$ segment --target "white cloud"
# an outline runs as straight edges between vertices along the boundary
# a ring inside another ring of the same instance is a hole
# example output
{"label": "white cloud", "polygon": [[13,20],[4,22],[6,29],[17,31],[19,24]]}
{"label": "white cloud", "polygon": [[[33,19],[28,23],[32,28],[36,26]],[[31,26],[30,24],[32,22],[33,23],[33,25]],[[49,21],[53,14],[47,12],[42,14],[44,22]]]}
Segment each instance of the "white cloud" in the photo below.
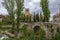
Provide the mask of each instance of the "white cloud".
{"label": "white cloud", "polygon": [[39,9],[40,5],[40,0],[30,0],[30,2],[27,2],[27,0],[25,0],[25,8],[30,8],[31,13],[33,10],[33,12],[39,10],[40,8]]}
{"label": "white cloud", "polygon": [[36,3],[40,2],[40,0],[33,0],[32,2]]}
{"label": "white cloud", "polygon": [[[7,14],[7,10],[3,8],[0,8],[0,14],[3,14],[3,15]],[[4,14],[3,13],[4,13]]]}
{"label": "white cloud", "polygon": [[55,2],[57,0],[48,0],[51,2]]}
{"label": "white cloud", "polygon": [[[42,9],[40,8],[40,2],[41,0],[24,0],[26,2],[24,3],[25,8],[30,8],[31,11],[35,11],[35,10],[38,11]],[[3,12],[6,13],[6,10],[3,8],[3,6],[0,5],[0,7],[2,10],[0,10],[0,12],[4,13]],[[54,5],[53,3],[54,3],[59,0],[49,0],[49,3]],[[2,0],[0,0],[0,4],[1,4]],[[50,9],[52,6],[50,5]],[[2,12],[2,11],[4,11]],[[54,7],[54,6],[53,6]],[[52,9],[51,9],[52,10]]]}
{"label": "white cloud", "polygon": [[[40,7],[40,1],[42,0],[25,0],[25,8],[28,8],[33,9],[37,7]],[[57,1],[55,0],[49,0],[50,5],[51,4]]]}
{"label": "white cloud", "polygon": [[56,2],[56,0],[49,0],[50,5],[51,4]]}

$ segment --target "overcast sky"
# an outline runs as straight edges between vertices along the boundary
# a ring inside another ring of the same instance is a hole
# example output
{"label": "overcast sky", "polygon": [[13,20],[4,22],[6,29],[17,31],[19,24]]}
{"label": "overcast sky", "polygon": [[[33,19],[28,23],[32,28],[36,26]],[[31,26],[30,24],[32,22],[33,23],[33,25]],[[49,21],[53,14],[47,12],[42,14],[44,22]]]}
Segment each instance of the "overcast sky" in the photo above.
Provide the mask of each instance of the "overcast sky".
{"label": "overcast sky", "polygon": [[[32,12],[37,11],[35,12],[40,12],[41,10],[40,4],[40,0],[25,0],[24,4],[25,8],[30,8],[31,13]],[[59,5],[58,5],[60,2],[60,0],[49,0],[49,8],[51,12],[51,16],[58,12],[59,10]],[[5,15],[7,13],[6,9],[2,6],[1,2],[3,1],[1,0],[0,1],[0,15],[1,13]]]}

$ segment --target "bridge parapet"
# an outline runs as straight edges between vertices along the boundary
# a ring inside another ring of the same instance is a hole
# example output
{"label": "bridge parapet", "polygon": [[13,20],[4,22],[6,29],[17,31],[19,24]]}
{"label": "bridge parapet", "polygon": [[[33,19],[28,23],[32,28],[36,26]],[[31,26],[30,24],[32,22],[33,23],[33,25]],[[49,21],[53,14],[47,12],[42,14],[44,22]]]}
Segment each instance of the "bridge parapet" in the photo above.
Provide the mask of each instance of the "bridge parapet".
{"label": "bridge parapet", "polygon": [[[37,26],[38,26],[43,29],[46,33],[47,37],[48,36],[50,35],[51,37],[50,33],[51,35],[51,30],[53,30],[53,34],[54,38],[57,32],[57,28],[59,28],[60,30],[60,23],[56,23],[50,22],[36,22],[28,23],[22,22],[21,25],[23,26],[24,25],[28,25],[28,28],[32,29]],[[47,35],[47,34],[48,34],[49,35]]]}

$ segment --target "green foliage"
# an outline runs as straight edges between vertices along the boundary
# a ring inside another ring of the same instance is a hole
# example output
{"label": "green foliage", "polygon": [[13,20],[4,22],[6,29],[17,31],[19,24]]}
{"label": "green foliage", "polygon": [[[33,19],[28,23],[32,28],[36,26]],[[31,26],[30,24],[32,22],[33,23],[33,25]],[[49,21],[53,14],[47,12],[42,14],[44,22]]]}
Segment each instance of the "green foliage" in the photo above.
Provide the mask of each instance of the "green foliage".
{"label": "green foliage", "polygon": [[[23,33],[24,35],[23,35],[23,38],[25,40],[26,39],[26,40],[44,40],[45,32],[43,29],[39,28],[39,31],[38,32],[39,32],[38,35],[36,35],[36,33],[34,31],[29,31],[27,30],[27,26],[25,26],[23,27]],[[38,37],[37,36],[38,36]]]}
{"label": "green foliage", "polygon": [[24,17],[25,19],[23,12],[20,16],[20,21],[23,22],[24,22]]}
{"label": "green foliage", "polygon": [[37,12],[36,17],[36,19],[39,23],[39,14]]}
{"label": "green foliage", "polygon": [[6,39],[6,38],[2,40],[19,40],[21,39],[15,38],[8,38]]}
{"label": "green foliage", "polygon": [[24,22],[25,20],[25,14],[24,16]]}
{"label": "green foliage", "polygon": [[14,0],[4,0],[3,4],[5,8],[5,10],[6,8],[10,17],[10,19],[12,23],[12,33],[14,33],[14,30],[13,32],[15,25],[15,20],[14,22],[15,16],[14,18],[15,12],[14,14],[15,11],[14,10],[15,6],[14,8],[15,5]]}
{"label": "green foliage", "polygon": [[11,28],[9,27],[0,27],[0,30],[3,31],[7,30],[11,30]]}
{"label": "green foliage", "polygon": [[10,17],[9,15],[4,15],[6,16],[3,16],[2,24],[5,25],[7,25],[8,23],[8,25],[13,23],[11,22]]}
{"label": "green foliage", "polygon": [[[19,32],[20,19],[21,14],[23,9],[23,1],[21,0],[4,0],[3,4],[4,6],[7,10],[10,17],[10,19],[12,23],[12,33],[14,33],[15,25],[15,12],[17,16],[16,15],[17,19],[16,21],[17,21],[16,25],[17,23],[17,31]],[[14,11],[15,8],[16,7],[18,8],[15,10]],[[14,5],[16,4],[16,6]]]}
{"label": "green foliage", "polygon": [[34,32],[34,31],[29,30],[31,31],[27,30],[27,25],[24,25],[21,29],[20,31],[24,32],[23,33],[23,35],[21,37],[17,38],[18,37],[12,38],[8,38],[3,40],[44,40],[44,37],[45,33],[43,29],[41,29],[39,30],[39,34],[37,38],[37,36]]}
{"label": "green foliage", "polygon": [[55,37],[55,40],[60,40],[60,31],[58,27],[57,29],[57,33]]}
{"label": "green foliage", "polygon": [[20,17],[23,9],[23,5],[24,1],[22,0],[15,0],[16,2],[17,10],[16,8],[17,12],[16,11],[17,19],[17,32],[19,32],[19,28],[20,22]]}
{"label": "green foliage", "polygon": [[39,18],[39,19],[42,23],[44,19],[44,16],[41,14],[43,13],[38,14],[40,15]]}
{"label": "green foliage", "polygon": [[42,29],[40,29],[40,40],[44,40],[45,35],[45,31]]}
{"label": "green foliage", "polygon": [[48,2],[48,0],[41,0],[41,5],[44,17],[44,22],[48,22],[50,17],[50,12]]}
{"label": "green foliage", "polygon": [[57,34],[55,38],[55,40],[60,40],[60,34]]}
{"label": "green foliage", "polygon": [[34,11],[34,22],[36,22],[36,16]]}
{"label": "green foliage", "polygon": [[29,22],[31,22],[31,15],[29,18]]}
{"label": "green foliage", "polygon": [[2,22],[0,22],[0,28],[2,26]]}

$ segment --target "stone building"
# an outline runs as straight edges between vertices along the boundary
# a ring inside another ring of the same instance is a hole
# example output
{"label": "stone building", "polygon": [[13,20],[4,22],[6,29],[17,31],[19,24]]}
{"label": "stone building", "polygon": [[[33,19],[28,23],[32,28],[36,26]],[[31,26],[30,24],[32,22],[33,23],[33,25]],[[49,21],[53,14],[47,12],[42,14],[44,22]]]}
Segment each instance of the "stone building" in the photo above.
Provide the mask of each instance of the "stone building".
{"label": "stone building", "polygon": [[25,16],[31,16],[29,9],[30,8],[25,8],[25,14],[24,12]]}
{"label": "stone building", "polygon": [[31,13],[30,12],[29,8],[25,8],[25,12],[24,13],[26,19],[27,17],[29,21],[30,19],[33,20],[33,17]]}
{"label": "stone building", "polygon": [[59,29],[60,32],[60,12],[58,13],[57,14],[53,16],[53,21],[52,19],[53,25],[54,33],[54,37],[57,33]]}
{"label": "stone building", "polygon": [[60,12],[58,13],[57,14],[53,16],[53,22],[58,22],[59,24],[60,20]]}

